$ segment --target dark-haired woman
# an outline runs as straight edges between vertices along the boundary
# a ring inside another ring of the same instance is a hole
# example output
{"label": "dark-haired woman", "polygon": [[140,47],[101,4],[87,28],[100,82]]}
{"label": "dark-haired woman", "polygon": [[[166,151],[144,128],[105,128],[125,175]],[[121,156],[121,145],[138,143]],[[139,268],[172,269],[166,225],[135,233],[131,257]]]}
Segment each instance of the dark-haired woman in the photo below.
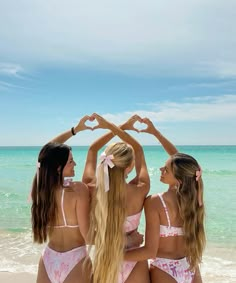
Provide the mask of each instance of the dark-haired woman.
{"label": "dark-haired woman", "polygon": [[32,203],[31,214],[33,237],[34,242],[41,244],[47,243],[39,262],[37,279],[37,283],[85,283],[89,282],[90,275],[88,270],[83,270],[83,263],[87,254],[86,245],[86,239],[89,226],[90,196],[87,186],[81,182],[71,182],[65,183],[64,178],[73,177],[75,173],[74,168],[76,164],[73,157],[71,148],[63,143],[78,132],[91,128],[85,125],[86,121],[92,119],[88,116],[84,116],[80,121],[77,126],[66,132],[61,134],[50,142],[43,146],[38,156],[37,171],[33,181],[32,194]]}

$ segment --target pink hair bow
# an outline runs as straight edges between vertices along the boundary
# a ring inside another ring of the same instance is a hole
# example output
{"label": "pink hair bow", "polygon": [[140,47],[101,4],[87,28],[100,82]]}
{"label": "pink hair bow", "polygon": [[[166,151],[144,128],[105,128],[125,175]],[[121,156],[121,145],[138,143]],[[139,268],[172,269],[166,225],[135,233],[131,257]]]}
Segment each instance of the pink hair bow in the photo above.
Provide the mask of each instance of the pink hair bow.
{"label": "pink hair bow", "polygon": [[111,168],[113,168],[115,166],[113,162],[111,161],[114,157],[113,155],[109,155],[107,156],[105,152],[103,152],[100,157],[100,164],[103,164],[104,168],[104,178],[105,192],[109,191],[109,181],[108,166]]}
{"label": "pink hair bow", "polygon": [[65,187],[66,187],[70,186],[73,180],[72,178],[66,178],[65,180],[64,178],[63,185]]}

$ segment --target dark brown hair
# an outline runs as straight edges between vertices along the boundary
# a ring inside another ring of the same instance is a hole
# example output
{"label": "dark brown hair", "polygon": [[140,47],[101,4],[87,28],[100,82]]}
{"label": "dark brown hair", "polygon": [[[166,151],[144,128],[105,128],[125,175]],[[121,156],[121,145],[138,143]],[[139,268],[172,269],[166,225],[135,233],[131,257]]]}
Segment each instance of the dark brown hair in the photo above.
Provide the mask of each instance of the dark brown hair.
{"label": "dark brown hair", "polygon": [[32,186],[32,196],[31,217],[33,236],[34,242],[41,243],[46,242],[48,234],[51,230],[49,229],[55,224],[57,208],[56,204],[55,195],[56,189],[63,185],[63,178],[62,173],[65,166],[68,160],[69,154],[71,148],[65,144],[55,143],[47,143],[41,150],[39,154],[38,161],[38,167],[37,172],[34,178]]}

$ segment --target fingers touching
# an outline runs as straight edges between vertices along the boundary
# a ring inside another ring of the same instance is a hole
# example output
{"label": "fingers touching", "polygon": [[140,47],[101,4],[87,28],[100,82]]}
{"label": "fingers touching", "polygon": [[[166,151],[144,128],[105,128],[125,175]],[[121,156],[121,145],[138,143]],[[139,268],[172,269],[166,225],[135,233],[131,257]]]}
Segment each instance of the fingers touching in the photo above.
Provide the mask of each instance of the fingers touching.
{"label": "fingers touching", "polygon": [[[86,115],[80,120],[78,124],[75,128],[77,131],[86,130],[86,129],[90,130],[103,129],[107,129],[110,123],[110,122],[100,115],[96,113],[91,114],[93,115]],[[131,116],[126,122],[122,124],[121,128],[124,130],[132,130],[138,132],[138,133],[143,132],[149,133],[154,127],[154,126],[150,119],[146,117],[142,119],[139,115],[135,114],[135,115]],[[143,128],[143,124],[144,126],[146,128]]]}

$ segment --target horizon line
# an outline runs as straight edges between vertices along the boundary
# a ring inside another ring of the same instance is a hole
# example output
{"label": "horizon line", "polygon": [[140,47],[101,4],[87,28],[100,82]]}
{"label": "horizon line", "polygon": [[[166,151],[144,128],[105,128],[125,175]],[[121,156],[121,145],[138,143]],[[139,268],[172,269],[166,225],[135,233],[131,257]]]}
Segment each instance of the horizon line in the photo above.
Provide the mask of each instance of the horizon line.
{"label": "horizon line", "polygon": [[[175,144],[175,146],[236,146],[236,144]],[[0,145],[0,147],[42,147],[46,144],[48,143],[46,143],[42,145]],[[71,147],[88,147],[91,145],[68,145]],[[144,144],[141,146],[158,146],[162,147],[162,145],[158,144]],[[66,144],[68,143],[63,143]]]}

